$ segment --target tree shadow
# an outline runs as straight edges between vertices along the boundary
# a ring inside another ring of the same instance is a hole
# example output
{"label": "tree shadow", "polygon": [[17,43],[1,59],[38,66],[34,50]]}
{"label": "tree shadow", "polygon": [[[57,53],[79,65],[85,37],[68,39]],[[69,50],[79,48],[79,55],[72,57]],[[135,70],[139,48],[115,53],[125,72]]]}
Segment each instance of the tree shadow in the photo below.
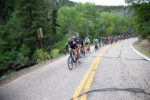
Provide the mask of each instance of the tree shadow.
{"label": "tree shadow", "polygon": [[73,100],[75,98],[76,98],[80,97],[86,94],[89,94],[95,92],[93,93],[98,92],[113,92],[122,91],[126,92],[137,93],[135,94],[139,93],[137,94],[142,94],[150,96],[150,93],[146,92],[144,89],[136,88],[102,88],[104,89],[99,89],[91,90],[85,93],[81,94],[77,97],[74,97],[70,99]]}
{"label": "tree shadow", "polygon": [[125,60],[132,60],[130,61],[135,60],[139,60],[144,61],[142,60],[147,61],[149,60],[143,59],[145,58],[141,59],[130,59],[132,58],[128,59],[130,58],[125,58]]}

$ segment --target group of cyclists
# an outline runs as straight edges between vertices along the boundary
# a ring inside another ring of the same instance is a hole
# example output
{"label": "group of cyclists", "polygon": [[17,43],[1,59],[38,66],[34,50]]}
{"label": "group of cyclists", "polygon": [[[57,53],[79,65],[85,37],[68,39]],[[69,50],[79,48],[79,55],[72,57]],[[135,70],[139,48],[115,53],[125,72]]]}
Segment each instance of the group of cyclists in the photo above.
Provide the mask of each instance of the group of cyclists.
{"label": "group of cyclists", "polygon": [[83,56],[87,55],[85,54],[90,51],[90,39],[88,38],[84,39],[86,40],[81,39],[77,39],[76,36],[73,36],[73,37],[69,39],[66,45],[66,50],[70,50],[69,51],[71,57],[74,56],[75,60],[74,59],[76,65],[78,63],[76,62],[80,59],[78,58],[81,58],[81,54]]}
{"label": "group of cyclists", "polygon": [[[66,50],[68,50],[70,54],[70,58],[72,59],[73,57],[73,61],[76,65],[79,60],[79,58],[80,58],[84,56],[89,52],[90,52],[90,40],[87,36],[85,39],[86,40],[79,38],[76,37],[76,36],[72,36],[74,37],[69,38],[66,44]],[[114,42],[118,42],[116,41],[121,40],[129,37],[127,36],[120,35],[118,36],[110,36],[98,38],[95,37],[93,41],[94,45],[94,47],[95,51],[99,49],[98,48],[102,47],[108,44],[112,44]]]}

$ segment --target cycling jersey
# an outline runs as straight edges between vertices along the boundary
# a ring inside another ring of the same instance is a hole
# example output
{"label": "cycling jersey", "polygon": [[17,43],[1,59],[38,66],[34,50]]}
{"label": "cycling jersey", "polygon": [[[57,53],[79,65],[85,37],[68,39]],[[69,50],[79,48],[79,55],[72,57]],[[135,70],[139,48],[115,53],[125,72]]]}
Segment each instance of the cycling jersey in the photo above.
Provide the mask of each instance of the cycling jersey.
{"label": "cycling jersey", "polygon": [[82,47],[84,47],[84,43],[82,39],[79,40],[81,41],[79,41]]}
{"label": "cycling jersey", "polygon": [[101,39],[99,37],[98,42],[101,42]]}
{"label": "cycling jersey", "polygon": [[87,38],[86,40],[85,38],[85,43],[88,44],[90,44],[90,40]]}
{"label": "cycling jersey", "polygon": [[94,39],[94,43],[98,43],[98,39]]}
{"label": "cycling jersey", "polygon": [[77,41],[72,41],[71,45],[70,43],[70,48],[74,50],[77,48],[77,44],[79,44],[79,42]]}

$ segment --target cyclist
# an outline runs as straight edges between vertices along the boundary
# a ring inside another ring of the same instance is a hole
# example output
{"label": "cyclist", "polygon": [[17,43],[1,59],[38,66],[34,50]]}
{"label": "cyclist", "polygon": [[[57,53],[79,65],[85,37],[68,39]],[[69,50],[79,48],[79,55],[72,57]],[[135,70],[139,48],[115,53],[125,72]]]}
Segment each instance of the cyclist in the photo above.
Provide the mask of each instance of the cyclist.
{"label": "cyclist", "polygon": [[[72,38],[68,40],[69,48],[70,56],[73,56],[73,55],[76,57],[75,58],[75,64],[77,64],[78,57],[77,56],[77,44],[76,37],[74,35]],[[73,53],[74,54],[72,55],[72,51]]]}
{"label": "cyclist", "polygon": [[100,48],[101,46],[101,38],[98,39],[99,45]]}
{"label": "cyclist", "polygon": [[87,37],[86,36],[85,43],[87,51],[90,51],[90,39]]}
{"label": "cyclist", "polygon": [[80,52],[79,54],[80,48],[80,40],[78,39],[74,36],[73,37],[73,41],[77,43],[76,44],[77,56],[78,57],[80,58]]}
{"label": "cyclist", "polygon": [[111,45],[113,42],[113,38],[114,37],[110,36],[110,41]]}
{"label": "cyclist", "polygon": [[84,41],[81,39],[79,39],[80,44],[80,48],[83,55],[85,56],[85,52],[84,45]]}
{"label": "cyclist", "polygon": [[101,38],[102,42],[102,46],[104,46],[104,37]]}
{"label": "cyclist", "polygon": [[95,45],[95,49],[98,49],[98,39],[94,38],[94,41],[93,41]]}
{"label": "cyclist", "polygon": [[108,44],[107,43],[107,37],[104,37],[104,45]]}

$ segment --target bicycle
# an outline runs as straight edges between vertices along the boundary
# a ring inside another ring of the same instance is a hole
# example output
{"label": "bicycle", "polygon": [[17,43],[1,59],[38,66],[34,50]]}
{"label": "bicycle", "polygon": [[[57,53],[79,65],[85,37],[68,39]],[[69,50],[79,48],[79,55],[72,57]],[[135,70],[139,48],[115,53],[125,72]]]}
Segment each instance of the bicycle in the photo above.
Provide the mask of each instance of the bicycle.
{"label": "bicycle", "polygon": [[97,51],[98,49],[98,44],[97,43],[93,43],[96,44],[94,46],[94,50]]}
{"label": "bicycle", "polygon": [[86,44],[85,48],[86,46],[86,54],[90,52],[90,44]]}
{"label": "bicycle", "polygon": [[79,53],[81,58],[85,56],[85,51],[83,46],[82,48],[81,46],[80,51]]}
{"label": "bicycle", "polygon": [[69,70],[72,70],[73,69],[73,65],[77,63],[75,62],[79,62],[80,61],[76,60],[74,55],[73,52],[70,52],[70,56],[68,58],[68,62],[67,60]]}

